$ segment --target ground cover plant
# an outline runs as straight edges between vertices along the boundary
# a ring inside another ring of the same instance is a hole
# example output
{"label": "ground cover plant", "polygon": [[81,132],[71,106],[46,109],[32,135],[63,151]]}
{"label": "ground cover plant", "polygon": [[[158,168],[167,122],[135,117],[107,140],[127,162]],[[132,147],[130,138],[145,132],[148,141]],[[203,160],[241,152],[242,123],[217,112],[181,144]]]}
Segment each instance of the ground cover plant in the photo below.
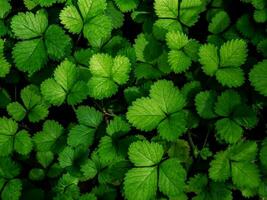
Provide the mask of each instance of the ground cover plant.
{"label": "ground cover plant", "polygon": [[132,200],[190,200],[267,199],[267,122],[267,0],[0,0],[0,200],[94,200],[98,199],[109,200],[121,199]]}

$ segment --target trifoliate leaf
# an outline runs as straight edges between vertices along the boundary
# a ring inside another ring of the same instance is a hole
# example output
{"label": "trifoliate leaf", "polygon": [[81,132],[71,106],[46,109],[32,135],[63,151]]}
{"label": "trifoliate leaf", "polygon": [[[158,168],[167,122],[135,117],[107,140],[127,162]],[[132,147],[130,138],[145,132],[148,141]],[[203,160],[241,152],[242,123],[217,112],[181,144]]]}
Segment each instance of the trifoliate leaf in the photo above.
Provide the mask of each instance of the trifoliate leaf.
{"label": "trifoliate leaf", "polygon": [[[134,101],[131,107],[129,107],[127,114],[127,119],[137,128],[146,131],[150,131],[158,127],[158,130],[161,136],[166,139],[171,140],[180,135],[185,131],[184,116],[182,109],[185,104],[185,100],[183,96],[178,89],[174,86],[172,82],[164,80],[160,80],[155,83],[151,88],[150,93],[150,98],[141,98]],[[180,123],[176,123],[178,117],[181,119]],[[172,131],[176,131],[172,133]]]}
{"label": "trifoliate leaf", "polygon": [[32,140],[29,133],[26,131],[21,131],[17,133],[14,140],[14,149],[19,153],[23,155],[26,155],[30,153],[32,149],[33,146],[32,141]]}
{"label": "trifoliate leaf", "polygon": [[249,74],[249,79],[253,87],[254,87],[256,91],[265,96],[267,96],[267,64],[267,60],[263,60],[263,61],[256,64],[252,69]]}
{"label": "trifoliate leaf", "polygon": [[131,66],[130,62],[128,58],[124,56],[116,56],[114,59],[110,56],[106,54],[95,54],[91,59],[89,68],[93,77],[89,80],[88,85],[89,91],[89,95],[97,99],[101,99],[106,98],[111,96],[117,92],[118,88],[117,84],[120,85],[124,84],[128,81],[129,75],[130,69],[131,71]]}
{"label": "trifoliate leaf", "polygon": [[[243,187],[254,188],[258,187],[260,183],[260,176],[259,171],[256,164],[251,163],[247,162],[234,162],[231,164],[232,172],[232,177],[233,183],[237,186],[241,188]],[[246,177],[245,179],[241,177]]]}
{"label": "trifoliate leaf", "polygon": [[223,11],[218,12],[215,16],[214,16],[209,24],[208,29],[211,33],[216,34],[223,32],[230,24],[230,18],[227,12]]}
{"label": "trifoliate leaf", "polygon": [[67,35],[65,33],[62,29],[62,28],[56,25],[52,25],[50,26],[49,26],[46,32],[44,37],[45,39],[45,43],[48,55],[52,58],[57,60],[61,59],[65,56],[69,54],[71,49],[71,38]]}
{"label": "trifoliate leaf", "polygon": [[197,112],[202,118],[206,119],[210,119],[216,117],[216,115],[214,112],[214,106],[216,99],[216,95],[214,91],[206,91],[198,93],[196,97],[195,98],[195,104]]}
{"label": "trifoliate leaf", "polygon": [[155,11],[158,17],[163,18],[173,18],[175,19],[178,15],[178,1],[174,0],[155,0],[154,5]]}
{"label": "trifoliate leaf", "polygon": [[54,79],[48,79],[44,81],[41,85],[41,91],[43,95],[45,100],[54,105],[58,106],[62,104],[64,101],[66,97],[67,99],[67,103],[71,105],[75,105],[75,104],[79,103],[86,98],[87,94],[87,89],[86,84],[82,81],[78,81],[79,77],[79,72],[77,68],[74,64],[67,60],[65,60],[55,69],[54,74]]}
{"label": "trifoliate leaf", "polygon": [[12,52],[15,63],[17,68],[22,71],[24,72],[28,72],[30,75],[39,70],[44,66],[47,61],[47,55],[44,43],[42,39],[31,39],[33,40],[29,40],[18,42],[13,49],[13,52]]}
{"label": "trifoliate leaf", "polygon": [[146,166],[144,167],[152,166],[158,164],[161,160],[164,152],[162,146],[156,143],[150,143],[147,141],[138,141],[133,143],[132,143],[129,148],[129,153],[128,151],[130,161],[136,166]]}
{"label": "trifoliate leaf", "polygon": [[244,64],[246,60],[247,56],[247,45],[245,41],[236,39],[237,40],[231,40],[225,43],[221,46],[220,53],[220,63],[221,67],[238,67]]}
{"label": "trifoliate leaf", "polygon": [[155,198],[157,190],[157,167],[146,167],[142,168],[134,168],[129,170],[126,174],[124,181],[124,189],[126,197],[129,200],[149,200]]}
{"label": "trifoliate leaf", "polygon": [[225,152],[220,152],[215,155],[214,159],[210,164],[209,172],[209,176],[212,180],[217,181],[224,181],[228,179],[230,177],[231,173],[230,168],[231,170],[229,159],[229,155],[227,151]]}
{"label": "trifoliate leaf", "polygon": [[213,76],[216,72],[218,70],[219,64],[218,50],[216,46],[212,44],[207,44],[202,46],[201,46],[199,50],[199,62],[201,63],[203,72],[208,75],[211,76]]}
{"label": "trifoliate leaf", "polygon": [[52,151],[55,147],[56,143],[59,138],[63,133],[63,128],[58,122],[50,120],[47,120],[43,125],[43,129],[42,131],[37,133],[33,136],[33,140],[37,151]]}
{"label": "trifoliate leaf", "polygon": [[35,14],[31,12],[21,13],[20,13],[12,18],[11,25],[12,31],[14,32],[15,36],[19,38],[20,39],[31,39],[42,35],[45,31],[48,25],[48,20],[46,15],[43,11],[39,11]]}
{"label": "trifoliate leaf", "polygon": [[10,69],[11,65],[7,61],[4,54],[4,42],[1,38],[0,40],[0,77],[5,77],[10,71]]}
{"label": "trifoliate leaf", "polygon": [[159,169],[159,189],[161,192],[169,197],[174,197],[178,195],[183,192],[185,184],[186,172],[180,163],[177,159],[169,159],[160,164]]}

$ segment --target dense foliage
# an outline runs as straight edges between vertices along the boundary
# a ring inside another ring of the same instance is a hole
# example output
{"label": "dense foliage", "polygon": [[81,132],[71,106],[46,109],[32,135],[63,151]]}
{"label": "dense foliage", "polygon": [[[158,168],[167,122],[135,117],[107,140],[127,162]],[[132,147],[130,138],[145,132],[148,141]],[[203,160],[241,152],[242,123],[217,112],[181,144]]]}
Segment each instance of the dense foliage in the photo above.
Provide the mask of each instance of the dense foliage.
{"label": "dense foliage", "polygon": [[0,200],[94,200],[98,199],[109,200],[121,199],[134,200],[170,199],[175,200],[202,200],[263,199],[267,198],[267,66],[267,0],[262,0],[0,0],[0,187]]}

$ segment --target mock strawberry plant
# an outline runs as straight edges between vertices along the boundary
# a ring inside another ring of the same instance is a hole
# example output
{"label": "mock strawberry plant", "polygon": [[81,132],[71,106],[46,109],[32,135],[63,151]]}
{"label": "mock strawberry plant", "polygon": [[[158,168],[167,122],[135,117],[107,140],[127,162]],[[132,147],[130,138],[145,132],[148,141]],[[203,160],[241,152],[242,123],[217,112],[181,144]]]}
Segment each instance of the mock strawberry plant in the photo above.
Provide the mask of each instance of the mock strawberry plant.
{"label": "mock strawberry plant", "polygon": [[132,200],[202,200],[267,199],[267,0],[261,0],[58,0],[0,0],[0,200],[115,200],[119,199]]}

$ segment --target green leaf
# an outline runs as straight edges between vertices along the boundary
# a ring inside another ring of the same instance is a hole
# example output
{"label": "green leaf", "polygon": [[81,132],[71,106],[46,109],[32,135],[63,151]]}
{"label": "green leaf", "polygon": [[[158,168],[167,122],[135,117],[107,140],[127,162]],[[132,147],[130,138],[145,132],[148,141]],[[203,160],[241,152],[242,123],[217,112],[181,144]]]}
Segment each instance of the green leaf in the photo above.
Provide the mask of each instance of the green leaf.
{"label": "green leaf", "polygon": [[42,151],[40,152],[47,151],[52,151],[55,147],[56,143],[59,138],[63,133],[63,128],[58,122],[50,120],[47,120],[43,125],[43,129],[42,131],[37,133],[33,136],[33,140],[37,151]]}
{"label": "green leaf", "polygon": [[21,131],[17,133],[14,140],[14,149],[19,153],[23,155],[26,155],[30,153],[33,147],[32,140],[29,133],[26,131]]}
{"label": "green leaf", "polygon": [[125,195],[128,200],[149,200],[155,198],[157,190],[157,167],[146,167],[142,168],[134,168],[129,170],[126,174],[124,181],[124,187]]}
{"label": "green leaf", "polygon": [[44,37],[45,41],[45,43],[48,55],[52,58],[58,60],[62,59],[63,58],[71,52],[71,38],[67,35],[65,34],[64,30],[60,27],[56,25],[53,25],[49,26],[46,32]]}
{"label": "green leaf", "polygon": [[0,3],[0,20],[2,17],[2,19],[6,17],[6,16],[10,11],[12,7],[11,6],[8,0],[2,0]]}
{"label": "green leaf", "polygon": [[230,24],[230,18],[227,12],[223,11],[218,12],[213,18],[212,18],[210,23],[209,24],[208,29],[211,33],[216,34],[223,32]]}
{"label": "green leaf", "polygon": [[7,179],[12,179],[20,174],[21,167],[20,166],[17,162],[15,162],[9,157],[0,157],[0,177],[3,177]]}
{"label": "green leaf", "polygon": [[[242,187],[255,188],[259,186],[260,182],[260,174],[256,164],[251,163],[247,162],[235,162],[231,164],[232,172],[232,178],[233,182],[237,187],[242,188]],[[245,179],[241,177],[246,177]]]}
{"label": "green leaf", "polygon": [[155,0],[154,5],[155,11],[158,17],[163,18],[173,18],[175,19],[178,15],[178,1],[174,0]]}
{"label": "green leaf", "polygon": [[130,125],[121,117],[117,116],[115,116],[112,121],[110,121],[106,129],[107,134],[110,136],[114,136],[114,137],[123,135],[129,132],[131,128],[130,129]]}
{"label": "green leaf", "polygon": [[206,45],[202,45],[199,50],[199,62],[201,63],[203,72],[208,75],[211,76],[213,76],[216,72],[218,70],[219,64],[218,49],[215,45],[211,44],[204,44]]}
{"label": "green leaf", "polygon": [[46,14],[42,11],[40,10],[35,14],[31,12],[21,13],[20,13],[12,18],[11,25],[12,31],[14,32],[15,36],[19,38],[20,39],[30,39],[42,36],[42,35],[45,31],[48,25],[48,20]]}
{"label": "green leaf", "polygon": [[244,64],[246,60],[247,56],[247,45],[245,41],[244,40],[236,39],[234,40],[232,40],[228,41],[221,46],[220,51],[220,63],[221,67],[238,67]]}
{"label": "green leaf", "polygon": [[75,147],[80,145],[89,146],[93,144],[93,142],[95,130],[94,128],[89,127],[82,125],[77,125],[72,128],[71,129],[69,133],[67,142],[70,146]]}
{"label": "green leaf", "polygon": [[238,87],[242,85],[245,81],[244,74],[243,70],[239,68],[221,68],[223,69],[219,69],[216,74],[216,79],[224,86],[226,86],[230,88],[234,87]]}
{"label": "green leaf", "polygon": [[[185,131],[185,117],[182,109],[185,105],[185,100],[183,96],[178,89],[174,86],[172,82],[164,80],[159,80],[151,86],[150,93],[150,98],[147,97],[138,99],[128,108],[127,119],[137,128],[146,131],[150,131],[158,127],[158,130],[161,136],[169,140],[174,140]],[[179,117],[179,123],[176,122]],[[170,132],[175,131],[175,134]]]}
{"label": "green leaf", "polygon": [[99,47],[102,42],[104,41],[101,41],[109,36],[110,36],[112,29],[112,24],[111,20],[108,16],[104,15],[99,15],[94,17],[84,25],[83,33],[84,35],[88,40],[91,45],[95,47]]}
{"label": "green leaf", "polygon": [[224,117],[228,117],[241,102],[241,98],[238,93],[232,90],[226,90],[219,96],[217,101],[215,105],[215,110],[216,114],[217,114]]}
{"label": "green leaf", "polygon": [[8,103],[7,109],[8,113],[11,117],[17,121],[21,121],[26,115],[26,111],[24,107],[20,104],[17,102],[13,102],[9,104]]}
{"label": "green leaf", "polygon": [[9,181],[8,182],[2,192],[1,197],[4,200],[19,200],[21,196],[22,190],[22,184],[21,180],[18,179],[14,179]]}
{"label": "green leaf", "polygon": [[[111,19],[113,28],[117,29],[118,28],[122,27],[123,25],[124,20],[124,16],[115,6],[110,0],[107,5],[106,13],[109,18]],[[128,2],[129,2],[128,0],[127,5],[129,5]],[[135,1],[137,0],[132,0]]]}
{"label": "green leaf", "polygon": [[249,79],[251,83],[255,90],[264,96],[267,96],[267,66],[267,60],[262,60],[264,61],[259,62],[255,65],[253,67],[249,74]]}
{"label": "green leaf", "polygon": [[101,14],[103,14],[103,13],[107,6],[106,0],[97,0],[99,1],[93,0],[78,0],[78,6],[84,21],[87,21],[91,19],[91,18]]}
{"label": "green leaf", "polygon": [[11,66],[9,62],[7,62],[7,61],[4,54],[4,42],[5,44],[4,40],[0,39],[0,77],[4,77],[10,72],[10,68]]}
{"label": "green leaf", "polygon": [[257,143],[254,141],[243,141],[239,143],[234,145],[230,148],[230,157],[232,161],[236,161],[238,162],[243,161],[248,162],[253,161],[256,159],[257,151]]}
{"label": "green leaf", "polygon": [[161,137],[169,141],[174,141],[186,131],[187,117],[185,112],[183,111],[179,111],[181,112],[177,112],[169,116],[168,116],[161,122],[160,123],[158,127],[158,132],[159,132]]}
{"label": "green leaf", "polygon": [[37,161],[43,166],[41,167],[47,168],[52,162],[54,158],[54,154],[50,151],[46,151],[48,152],[37,152],[36,157]]}
{"label": "green leaf", "polygon": [[60,17],[61,22],[65,27],[67,29],[72,33],[80,33],[82,31],[83,27],[84,26],[83,21],[78,11],[75,6],[71,5],[66,7],[61,11],[59,18]]}
{"label": "green leaf", "polygon": [[46,64],[47,60],[47,55],[44,43],[42,39],[31,39],[33,40],[29,40],[18,42],[13,49],[12,54],[15,63],[17,68],[22,71],[24,72],[28,72],[30,75],[39,70]]}
{"label": "green leaf", "polygon": [[171,31],[173,32],[168,32],[166,35],[166,41],[169,48],[173,50],[179,50],[184,47],[185,47],[185,46],[189,41],[188,37],[187,36],[187,35],[179,31],[177,32],[175,32]]}
{"label": "green leaf", "polygon": [[160,164],[159,171],[159,189],[161,192],[169,197],[174,197],[182,193],[184,189],[186,176],[186,172],[180,163],[177,159],[169,159]]}
{"label": "green leaf", "polygon": [[75,111],[77,119],[78,119],[79,123],[85,125],[89,127],[96,128],[99,126],[103,119],[103,116],[101,112],[97,111],[94,107],[84,106],[79,106]]}
{"label": "green leaf", "polygon": [[231,175],[231,173],[230,168],[231,170],[229,159],[229,155],[227,151],[223,152],[220,152],[215,155],[214,160],[211,161],[209,171],[209,176],[212,180],[217,181],[226,181]]}
{"label": "green leaf", "polygon": [[0,118],[0,156],[6,156],[12,153],[14,148],[13,145],[14,135],[17,133],[18,127],[17,123],[11,119],[4,118]]}
{"label": "green leaf", "polygon": [[63,168],[67,167],[72,166],[75,156],[75,150],[68,146],[64,148],[63,151],[61,151],[58,157],[58,160],[61,167]]}
{"label": "green leaf", "polygon": [[259,154],[260,158],[260,160],[263,166],[266,167],[267,167],[267,155],[266,157],[267,153],[267,140],[265,140],[267,139],[263,140]]}
{"label": "green leaf", "polygon": [[210,119],[216,117],[216,115],[214,112],[214,105],[216,100],[216,96],[215,92],[210,90],[211,91],[204,91],[197,94],[195,98],[195,104],[197,112],[202,118],[206,119]]}
{"label": "green leaf", "polygon": [[87,94],[87,89],[86,84],[82,81],[78,81],[79,79],[79,72],[77,67],[71,62],[67,60],[65,60],[55,69],[54,74],[54,79],[48,79],[44,81],[41,85],[41,91],[43,95],[45,100],[54,105],[58,106],[62,104],[67,96],[67,103],[71,105],[74,105],[81,102],[86,98]]}
{"label": "green leaf", "polygon": [[180,16],[179,14],[180,20],[181,22],[188,26],[193,26],[197,21],[199,17],[201,12],[203,11],[204,4],[205,3],[200,0],[182,0],[180,4]]}
{"label": "green leaf", "polygon": [[217,133],[219,137],[219,138],[224,140],[228,143],[235,143],[240,140],[243,134],[243,129],[236,123],[233,120],[226,118],[222,119],[221,119],[216,122],[215,127]]}
{"label": "green leaf", "polygon": [[129,0],[126,2],[123,0],[115,0],[115,3],[122,12],[128,12],[133,10],[138,6],[139,0]]}
{"label": "green leaf", "polygon": [[124,56],[117,56],[113,59],[112,57],[107,54],[96,54],[94,55],[93,55],[90,61],[90,65],[89,67],[90,71],[93,76],[89,81],[88,84],[89,91],[89,95],[97,99],[101,99],[109,97],[116,93],[119,87],[115,84],[121,85],[125,84],[128,80],[130,71],[131,70],[131,66],[130,62],[128,58]]}
{"label": "green leaf", "polygon": [[171,50],[168,54],[168,61],[170,65],[172,70],[176,73],[181,73],[187,70],[188,70],[192,63],[191,58],[186,55],[183,51]]}
{"label": "green leaf", "polygon": [[150,97],[156,101],[157,101],[158,105],[164,113],[168,113],[169,114],[174,113],[182,109],[185,105],[185,101],[184,97],[181,93],[178,88],[174,86],[174,84],[170,81],[165,80],[161,80],[156,82],[151,86],[150,93]]}
{"label": "green leaf", "polygon": [[82,165],[81,166],[81,171],[85,177],[87,181],[88,180],[91,179],[95,177],[97,173],[97,167],[94,161],[93,161],[89,159]]}
{"label": "green leaf", "polygon": [[164,152],[162,146],[156,143],[150,143],[147,141],[138,141],[133,143],[132,143],[129,148],[129,152],[128,153],[130,161],[136,166],[146,166],[144,167],[152,166],[158,164],[161,160]]}

